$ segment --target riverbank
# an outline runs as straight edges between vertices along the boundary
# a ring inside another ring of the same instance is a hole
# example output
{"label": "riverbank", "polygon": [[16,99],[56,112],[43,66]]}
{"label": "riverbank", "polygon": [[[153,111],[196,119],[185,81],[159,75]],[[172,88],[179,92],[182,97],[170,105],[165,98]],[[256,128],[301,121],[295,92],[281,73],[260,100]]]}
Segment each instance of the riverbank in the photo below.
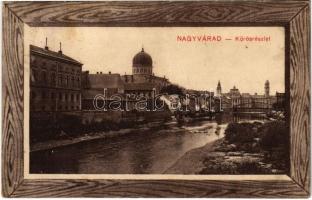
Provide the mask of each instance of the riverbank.
{"label": "riverbank", "polygon": [[[55,148],[79,143],[93,140],[111,138],[130,134],[134,134],[138,132],[146,131],[163,127],[174,126],[170,128],[174,131],[183,131],[185,127],[181,123],[178,127],[178,121],[169,121],[165,122],[158,120],[160,121],[149,122],[139,125],[135,125],[135,128],[121,128],[120,130],[100,131],[96,131],[84,134],[72,136],[65,134],[62,135],[62,138],[54,139],[50,139],[45,141],[39,142],[33,142],[30,146],[30,152],[32,152],[52,149]],[[221,125],[216,127],[216,135],[223,134],[224,130],[224,126]],[[194,123],[199,122],[205,120],[205,118],[200,118],[202,119],[197,119],[192,122]],[[203,127],[203,129],[207,130],[213,127]],[[221,134],[220,132],[221,126],[223,129]],[[196,130],[196,132],[200,132],[200,130]],[[186,125],[187,123],[183,124]],[[193,130],[188,130],[191,131]]]}
{"label": "riverbank", "polygon": [[92,140],[109,138],[126,135],[127,134],[134,134],[138,131],[142,131],[147,130],[154,128],[160,127],[163,123],[164,122],[151,122],[140,126],[139,126],[135,128],[129,128],[121,129],[117,131],[111,131],[93,132],[75,137],[70,137],[65,139],[63,138],[61,139],[49,140],[42,142],[33,143],[30,147],[30,152],[40,151],[45,150],[51,149],[64,146],[70,145]]}
{"label": "riverbank", "polygon": [[283,146],[282,136],[286,135],[283,125],[283,122],[270,122],[264,123],[255,122],[251,123],[230,123],[225,132],[225,137],[213,142],[209,143],[202,147],[190,151],[184,154],[177,162],[164,172],[166,174],[282,174],[287,172],[287,162],[286,158],[287,154],[285,151],[286,146]]}
{"label": "riverbank", "polygon": [[221,141],[224,139],[219,139],[219,140],[212,142],[209,143],[202,147],[191,150],[184,154],[181,158],[177,160],[175,164],[165,171],[164,174],[199,174],[205,166],[204,163],[204,159],[209,156],[210,153],[213,152],[215,147],[217,143]]}

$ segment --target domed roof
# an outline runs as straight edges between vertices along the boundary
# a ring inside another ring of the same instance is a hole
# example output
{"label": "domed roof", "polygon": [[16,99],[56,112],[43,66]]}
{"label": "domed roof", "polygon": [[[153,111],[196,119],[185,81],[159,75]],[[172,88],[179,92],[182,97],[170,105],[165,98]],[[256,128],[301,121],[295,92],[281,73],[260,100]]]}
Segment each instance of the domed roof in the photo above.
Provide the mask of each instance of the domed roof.
{"label": "domed roof", "polygon": [[152,67],[152,59],[150,55],[145,52],[144,53],[144,48],[142,48],[141,52],[138,53],[134,56],[133,61],[133,67]]}

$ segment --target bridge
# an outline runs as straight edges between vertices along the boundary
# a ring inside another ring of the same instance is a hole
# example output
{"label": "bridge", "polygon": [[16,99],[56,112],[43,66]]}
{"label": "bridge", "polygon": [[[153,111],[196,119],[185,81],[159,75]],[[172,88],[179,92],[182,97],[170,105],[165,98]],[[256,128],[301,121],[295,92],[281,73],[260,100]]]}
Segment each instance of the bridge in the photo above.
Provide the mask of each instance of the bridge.
{"label": "bridge", "polygon": [[272,110],[272,105],[269,101],[265,101],[257,102],[251,101],[253,102],[248,102],[236,104],[232,107],[233,112],[253,112],[262,113],[266,113]]}

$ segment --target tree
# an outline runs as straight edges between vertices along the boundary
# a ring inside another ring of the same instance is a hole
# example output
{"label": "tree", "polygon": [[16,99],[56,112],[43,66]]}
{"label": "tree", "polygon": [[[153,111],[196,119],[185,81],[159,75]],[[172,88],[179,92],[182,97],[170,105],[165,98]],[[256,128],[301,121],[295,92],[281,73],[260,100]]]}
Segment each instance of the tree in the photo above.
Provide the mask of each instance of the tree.
{"label": "tree", "polygon": [[174,84],[169,84],[171,85],[166,86],[161,89],[160,93],[164,93],[162,94],[166,93],[170,95],[175,94],[182,96],[184,95],[183,88],[179,86]]}

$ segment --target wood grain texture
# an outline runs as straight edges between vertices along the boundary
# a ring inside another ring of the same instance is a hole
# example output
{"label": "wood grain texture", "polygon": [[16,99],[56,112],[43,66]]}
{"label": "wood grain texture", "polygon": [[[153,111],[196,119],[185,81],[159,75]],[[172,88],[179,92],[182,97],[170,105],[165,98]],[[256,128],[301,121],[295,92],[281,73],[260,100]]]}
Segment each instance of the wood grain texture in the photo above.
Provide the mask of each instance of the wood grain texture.
{"label": "wood grain texture", "polygon": [[290,110],[291,150],[291,177],[301,186],[307,191],[309,191],[310,185],[310,108],[310,64],[310,53],[309,49],[310,43],[310,30],[309,7],[305,7],[290,23],[290,96]]}
{"label": "wood grain texture", "polygon": [[3,63],[2,70],[2,121],[3,126],[2,133],[2,187],[3,195],[8,196],[16,189],[18,185],[23,179],[23,79],[23,61],[24,63],[23,54],[23,24],[5,5],[3,8],[3,34],[2,59]]}
{"label": "wood grain texture", "polygon": [[190,181],[156,180],[152,181],[146,180],[138,180],[134,181],[120,180],[109,181],[101,180],[25,180],[22,186],[15,193],[12,197],[18,197],[22,196],[33,197],[46,197],[50,196],[57,197],[113,197],[291,197],[306,197],[307,194],[296,184],[292,181],[209,181]]}
{"label": "wood grain texture", "polygon": [[198,25],[203,26],[206,22],[210,25],[221,25],[221,23],[229,25],[235,25],[235,23],[257,23],[261,24],[280,23],[288,23],[299,11],[303,6],[309,4],[306,2],[286,2],[282,3],[274,1],[270,2],[257,1],[215,2],[171,2],[167,1],[157,2],[139,2],[45,2],[16,2],[8,4],[9,8],[15,13],[26,23],[31,26],[158,26],[162,25],[167,26],[186,26],[190,25],[194,26]]}
{"label": "wood grain texture", "polygon": [[[309,42],[309,10],[307,1],[278,1],[252,2],[248,1],[234,2],[227,2],[12,2],[5,2],[6,6],[3,7],[3,113],[2,154],[2,188],[4,196],[19,197],[109,197],[249,197],[305,197],[309,195],[310,171],[309,151],[310,147],[310,112]],[[285,181],[224,181],[142,180],[49,180],[28,180],[23,178],[23,59],[23,22],[33,26],[226,26],[238,26],[281,25],[286,27],[289,50],[289,61],[287,65],[290,76],[289,85],[290,97],[291,167],[290,175],[293,180]]]}

